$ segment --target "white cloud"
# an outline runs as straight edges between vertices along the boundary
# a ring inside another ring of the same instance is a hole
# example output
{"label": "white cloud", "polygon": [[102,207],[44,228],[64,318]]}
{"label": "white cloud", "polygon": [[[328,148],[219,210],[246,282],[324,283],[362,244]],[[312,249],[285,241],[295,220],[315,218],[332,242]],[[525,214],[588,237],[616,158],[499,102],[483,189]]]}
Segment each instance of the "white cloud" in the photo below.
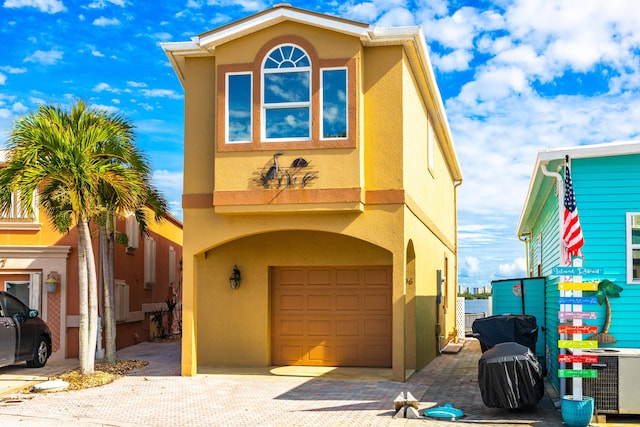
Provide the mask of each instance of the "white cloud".
{"label": "white cloud", "polygon": [[27,72],[27,69],[25,68],[20,68],[9,66],[0,66],[0,70],[4,71],[10,74],[22,74]]}
{"label": "white cloud", "polygon": [[47,51],[37,50],[32,54],[24,59],[24,62],[30,62],[39,63],[43,65],[52,65],[61,60],[63,56],[63,52],[56,49],[51,49],[53,50]]}
{"label": "white cloud", "polygon": [[[259,11],[266,9],[268,6],[265,2],[258,0],[207,0],[207,6],[223,7],[232,6],[236,7],[240,6],[240,8],[244,11],[252,12]],[[197,4],[194,2],[190,2],[190,4]]]}
{"label": "white cloud", "polygon": [[526,272],[526,266],[524,257],[518,257],[513,262],[500,264],[498,270],[500,276],[504,278],[524,277]]}
{"label": "white cloud", "polygon": [[156,97],[174,99],[182,99],[182,95],[173,90],[163,89],[143,89],[142,94],[147,97]]}
{"label": "white cloud", "polygon": [[125,7],[125,1],[123,0],[98,0],[82,7],[89,9],[103,9],[107,7],[109,3],[116,6]]}
{"label": "white cloud", "polygon": [[127,86],[136,88],[147,87],[147,84],[143,82],[128,81],[127,84]]}
{"label": "white cloud", "polygon": [[0,85],[5,85],[7,78],[3,73],[0,73]]}
{"label": "white cloud", "polygon": [[24,104],[20,102],[17,102],[12,105],[12,111],[16,113],[21,114],[27,112],[29,109]]}
{"label": "white cloud", "polygon": [[42,12],[53,14],[66,11],[66,7],[63,5],[62,1],[54,0],[5,0],[3,6],[7,8],[14,8],[31,7],[36,8]]}
{"label": "white cloud", "polygon": [[475,275],[480,272],[480,263],[478,258],[473,256],[466,256],[462,261],[460,268],[460,276],[471,276]]}
{"label": "white cloud", "polygon": [[364,3],[353,4],[349,3],[345,5],[341,8],[341,14],[351,19],[363,22],[373,23],[377,17],[379,13],[375,3],[371,2],[362,2]]}
{"label": "white cloud", "polygon": [[182,218],[182,202],[181,204],[183,185],[183,172],[174,172],[163,169],[153,171],[152,182],[160,192],[164,195],[168,202],[170,209],[172,215],[180,219]]}
{"label": "white cloud", "polygon": [[470,61],[473,59],[473,55],[469,51],[462,49],[458,49],[449,54],[440,56],[438,55],[432,55],[432,61],[435,67],[442,72],[461,71],[468,70]]}
{"label": "white cloud", "polygon": [[108,18],[101,16],[102,17],[98,18],[93,21],[93,25],[104,27],[107,26],[117,26],[121,24],[121,22],[116,18]]}
{"label": "white cloud", "polygon": [[161,33],[156,33],[154,34],[154,38],[164,42],[164,41],[168,41],[172,39],[173,37],[170,33],[164,32],[159,32]]}
{"label": "white cloud", "polygon": [[95,104],[91,104],[90,107],[94,109],[104,110],[105,111],[111,113],[117,113],[121,110],[115,106],[109,105]]}
{"label": "white cloud", "polygon": [[381,16],[377,23],[378,25],[391,27],[392,26],[411,26],[415,25],[415,20],[414,16],[410,11],[405,8],[393,8]]}
{"label": "white cloud", "polygon": [[99,93],[101,92],[120,93],[120,89],[112,88],[108,83],[102,82],[98,84],[92,89],[92,90]]}

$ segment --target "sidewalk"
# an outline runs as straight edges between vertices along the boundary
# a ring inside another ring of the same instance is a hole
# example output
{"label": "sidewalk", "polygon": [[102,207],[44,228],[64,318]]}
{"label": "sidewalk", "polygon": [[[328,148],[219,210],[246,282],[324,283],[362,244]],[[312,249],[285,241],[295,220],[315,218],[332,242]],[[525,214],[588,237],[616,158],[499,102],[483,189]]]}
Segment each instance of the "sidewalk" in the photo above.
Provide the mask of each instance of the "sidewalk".
{"label": "sidewalk", "polygon": [[[480,351],[477,341],[469,339],[458,354],[443,354],[405,383],[368,378],[364,380],[326,375],[312,377],[287,374],[275,375],[266,368],[243,373],[237,370],[218,370],[214,373],[188,377],[180,377],[180,342],[144,343],[118,351],[118,359],[147,359],[148,365],[106,386],[70,392],[27,394],[14,393],[0,401],[0,425],[52,426],[174,426],[389,426],[393,427],[446,426],[463,423],[490,426],[563,426],[560,413],[554,406],[552,390],[533,410],[523,412],[486,408],[482,402],[477,380],[477,367]],[[448,403],[464,411],[465,416],[456,422],[431,419],[410,420],[394,418],[393,399],[404,391],[411,392],[425,407],[438,406]]]}

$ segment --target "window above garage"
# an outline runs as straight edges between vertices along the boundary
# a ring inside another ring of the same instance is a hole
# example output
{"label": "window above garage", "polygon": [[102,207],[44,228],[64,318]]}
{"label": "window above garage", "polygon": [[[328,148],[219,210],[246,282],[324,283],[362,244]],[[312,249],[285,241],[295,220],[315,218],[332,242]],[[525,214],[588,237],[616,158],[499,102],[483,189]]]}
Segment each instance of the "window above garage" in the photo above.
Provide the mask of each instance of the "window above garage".
{"label": "window above garage", "polygon": [[263,48],[253,64],[221,64],[218,69],[218,91],[224,95],[217,98],[225,103],[218,110],[218,151],[244,151],[282,149],[355,147],[355,58],[323,60],[318,59],[312,46],[304,40],[296,40],[296,43],[275,40]]}

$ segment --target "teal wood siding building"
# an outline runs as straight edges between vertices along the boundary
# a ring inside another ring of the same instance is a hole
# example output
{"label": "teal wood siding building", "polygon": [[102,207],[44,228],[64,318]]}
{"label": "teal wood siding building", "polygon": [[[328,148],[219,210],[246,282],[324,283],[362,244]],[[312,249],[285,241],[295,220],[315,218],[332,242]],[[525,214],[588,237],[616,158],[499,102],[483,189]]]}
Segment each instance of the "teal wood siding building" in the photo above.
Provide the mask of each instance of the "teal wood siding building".
{"label": "teal wood siding building", "polygon": [[[552,267],[563,265],[560,234],[561,230],[560,216],[564,212],[558,195],[563,193],[563,180],[565,156],[569,156],[572,179],[585,243],[582,249],[584,267],[605,269],[602,276],[582,277],[584,281],[608,279],[624,288],[619,298],[610,298],[612,313],[610,332],[618,342],[611,344],[600,344],[599,347],[640,348],[640,140],[547,150],[539,152],[530,182],[527,197],[517,226],[517,236],[526,243],[528,277],[543,276],[547,278],[545,288],[546,356],[549,378],[556,389],[560,390],[558,354],[559,296],[558,285],[559,277],[552,274]],[[601,332],[605,317],[605,306],[592,305],[583,307],[583,311],[594,311],[599,314],[597,320],[584,320],[585,325],[597,325]]]}

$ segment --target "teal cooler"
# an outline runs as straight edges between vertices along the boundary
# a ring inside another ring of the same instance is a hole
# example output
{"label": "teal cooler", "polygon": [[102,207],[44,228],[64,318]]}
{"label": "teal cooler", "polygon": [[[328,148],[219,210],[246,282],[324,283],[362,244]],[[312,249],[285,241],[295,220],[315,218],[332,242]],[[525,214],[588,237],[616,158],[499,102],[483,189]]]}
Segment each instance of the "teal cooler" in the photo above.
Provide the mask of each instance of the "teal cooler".
{"label": "teal cooler", "polygon": [[492,315],[509,314],[524,314],[534,316],[538,327],[538,337],[535,354],[542,366],[545,367],[545,328],[545,277],[538,277],[534,278],[526,278],[491,281],[492,293]]}

